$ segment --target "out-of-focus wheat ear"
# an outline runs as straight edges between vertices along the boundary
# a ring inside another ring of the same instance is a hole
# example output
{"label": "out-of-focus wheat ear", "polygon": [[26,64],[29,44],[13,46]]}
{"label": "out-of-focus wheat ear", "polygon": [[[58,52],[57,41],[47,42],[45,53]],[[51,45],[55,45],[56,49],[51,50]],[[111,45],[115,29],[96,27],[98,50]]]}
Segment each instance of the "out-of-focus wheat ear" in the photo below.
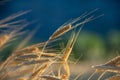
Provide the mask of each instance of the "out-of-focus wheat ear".
{"label": "out-of-focus wheat ear", "polygon": [[5,34],[1,35],[0,36],[0,51],[3,47],[5,43],[6,44],[9,40],[10,36],[9,38],[9,35]]}
{"label": "out-of-focus wheat ear", "polygon": [[111,66],[115,66],[120,65],[120,56],[118,56],[116,57],[104,64],[105,65]]}
{"label": "out-of-focus wheat ear", "polygon": [[53,76],[47,75],[43,75],[39,77],[46,79],[44,80],[62,80],[60,78]]}
{"label": "out-of-focus wheat ear", "polygon": [[104,64],[96,66],[92,66],[93,68],[101,70],[105,70],[109,72],[120,73],[120,68],[119,63],[120,65],[119,61],[120,63],[120,56],[117,57]]}
{"label": "out-of-focus wheat ear", "polygon": [[37,59],[38,57],[38,55],[34,54],[28,54],[26,55],[22,55],[15,58],[15,60],[19,61],[20,60],[28,60]]}
{"label": "out-of-focus wheat ear", "polygon": [[40,51],[38,47],[26,47],[28,48],[24,48],[13,52],[13,55],[14,57],[17,56],[15,57],[27,54],[36,53]]}
{"label": "out-of-focus wheat ear", "polygon": [[[6,46],[7,44],[8,43],[14,39],[15,35],[17,35],[17,33],[15,34],[14,35],[11,31],[10,33],[6,33],[2,35],[0,35],[0,48],[4,48],[5,44]],[[20,34],[20,33],[19,32],[19,34]]]}
{"label": "out-of-focus wheat ear", "polygon": [[85,72],[80,73],[82,72],[80,72],[73,80],[78,80]]}
{"label": "out-of-focus wheat ear", "polygon": [[15,50],[20,49],[26,44],[27,44],[30,39],[34,36],[37,31],[38,29],[39,31],[39,24],[35,29],[30,32],[30,34],[28,34],[28,35],[20,44],[17,48],[17,49]]}
{"label": "out-of-focus wheat ear", "polygon": [[13,25],[17,26],[15,25],[25,24],[27,22],[26,19],[22,19],[20,20],[15,20],[14,22],[6,23],[5,24],[9,26],[15,26]]}
{"label": "out-of-focus wheat ear", "polygon": [[42,66],[30,76],[29,79],[32,80],[38,79],[39,75],[40,77],[41,75],[46,69],[47,67],[48,69],[49,64],[42,64],[44,65],[40,65]]}
{"label": "out-of-focus wheat ear", "polygon": [[28,80],[25,78],[18,78],[20,79],[16,79],[19,80]]}
{"label": "out-of-focus wheat ear", "polygon": [[12,20],[18,17],[28,13],[29,12],[30,12],[30,10],[28,11],[23,11],[25,12],[21,11],[10,16],[2,20],[0,20],[0,24],[2,24]]}
{"label": "out-of-focus wheat ear", "polygon": [[31,60],[20,63],[18,66],[19,67],[31,65],[37,64],[41,64],[50,62],[50,59],[41,59],[37,60]]}
{"label": "out-of-focus wheat ear", "polygon": [[44,57],[48,57],[49,58],[50,57],[54,57],[58,55],[55,53],[44,53],[40,56]]}
{"label": "out-of-focus wheat ear", "polygon": [[[20,31],[29,25],[30,23],[25,23],[26,24],[20,25],[20,27],[14,27],[10,33],[11,33],[11,35],[15,35],[13,37],[17,36],[22,34],[19,34],[18,32]],[[17,33],[17,34],[16,34]]]}
{"label": "out-of-focus wheat ear", "polygon": [[109,66],[103,65],[100,65],[96,66],[92,66],[93,68],[98,70],[101,71],[105,71],[117,73],[120,73],[120,67],[114,66]]}
{"label": "out-of-focus wheat ear", "polygon": [[2,69],[4,70],[0,72],[1,73],[0,76],[0,80],[7,80],[5,79],[9,77],[8,73],[9,75],[10,70],[8,70]]}
{"label": "out-of-focus wheat ear", "polygon": [[[18,52],[21,51],[24,52],[24,50],[28,51],[30,48],[30,50],[34,49],[36,50],[34,51],[35,53],[39,52],[39,54],[41,50],[39,50],[39,48],[43,48],[43,46],[44,46],[46,42],[42,42],[40,43],[34,44],[21,49],[16,51],[16,52],[20,53]],[[58,39],[57,39],[49,41],[50,43],[61,40],[60,38]],[[31,53],[33,52],[32,50]],[[35,48],[36,48],[37,49],[35,49]],[[48,51],[48,50],[47,49],[47,51]],[[26,53],[27,52],[25,52],[25,53]],[[23,50],[23,51],[22,51],[22,50]]]}
{"label": "out-of-focus wheat ear", "polygon": [[120,80],[120,75],[118,74],[119,75],[115,75],[104,80]]}
{"label": "out-of-focus wheat ear", "polygon": [[90,76],[88,79],[88,80],[92,80],[92,78],[95,74],[99,72],[100,71],[96,69]]}
{"label": "out-of-focus wheat ear", "polygon": [[24,24],[28,22],[24,19],[20,19],[22,20],[19,20],[12,22],[1,24],[0,23],[0,28],[8,28],[11,29],[9,28],[19,27],[19,26]]}
{"label": "out-of-focus wheat ear", "polygon": [[8,63],[12,62],[15,58],[15,57],[25,54],[37,52],[40,50],[38,48],[34,47],[35,48],[32,48],[28,49],[30,48],[25,48],[25,49],[13,52],[11,56],[7,58],[7,60],[3,63],[2,64],[0,67],[0,72],[4,67],[5,69],[8,65]]}
{"label": "out-of-focus wheat ear", "polygon": [[[8,42],[12,41],[12,38],[13,40],[16,36],[24,34],[26,32],[22,32],[18,33],[19,29],[17,30],[9,31],[5,33],[2,35],[0,35],[0,48],[2,49],[3,48],[5,44],[10,43]],[[26,26],[28,25],[23,25]]]}
{"label": "out-of-focus wheat ear", "polygon": [[103,76],[108,72],[106,71],[104,71],[98,78],[97,80],[101,80]]}

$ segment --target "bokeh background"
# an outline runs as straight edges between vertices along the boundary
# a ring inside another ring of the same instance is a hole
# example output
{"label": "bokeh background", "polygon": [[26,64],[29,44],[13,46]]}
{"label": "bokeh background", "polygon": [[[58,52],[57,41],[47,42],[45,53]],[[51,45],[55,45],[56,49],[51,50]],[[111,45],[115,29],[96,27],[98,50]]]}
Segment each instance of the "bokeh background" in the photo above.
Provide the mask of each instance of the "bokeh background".
{"label": "bokeh background", "polygon": [[81,56],[81,60],[89,60],[93,61],[97,59],[97,60],[106,59],[116,56],[120,54],[120,1],[118,0],[6,0],[1,0],[0,3],[0,19],[2,19],[14,13],[16,13],[20,11],[24,11],[31,10],[31,12],[27,14],[20,17],[20,18],[24,18],[28,20],[28,21],[37,20],[38,20],[38,23],[36,24],[32,24],[32,25],[28,27],[31,29],[36,28],[37,24],[40,24],[40,27],[38,31],[35,35],[31,42],[35,43],[47,40],[48,38],[57,28],[70,19],[74,19],[74,18],[78,17],[85,12],[88,11],[95,10],[93,9],[99,8],[99,10],[94,14],[103,14],[105,15],[99,18],[86,24],[81,33],[80,36],[79,36],[72,53],[72,58],[76,59],[80,57],[78,56]]}

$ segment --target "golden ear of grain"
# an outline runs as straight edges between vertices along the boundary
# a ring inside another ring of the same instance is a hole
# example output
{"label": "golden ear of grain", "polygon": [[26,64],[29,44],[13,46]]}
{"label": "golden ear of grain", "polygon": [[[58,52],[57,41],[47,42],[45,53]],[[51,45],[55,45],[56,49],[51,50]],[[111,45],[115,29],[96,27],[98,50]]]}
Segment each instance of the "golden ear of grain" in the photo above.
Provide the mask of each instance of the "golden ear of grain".
{"label": "golden ear of grain", "polygon": [[71,25],[69,25],[71,24],[67,25],[55,31],[55,33],[53,33],[53,34],[50,38],[50,39],[54,39],[62,35],[71,29]]}

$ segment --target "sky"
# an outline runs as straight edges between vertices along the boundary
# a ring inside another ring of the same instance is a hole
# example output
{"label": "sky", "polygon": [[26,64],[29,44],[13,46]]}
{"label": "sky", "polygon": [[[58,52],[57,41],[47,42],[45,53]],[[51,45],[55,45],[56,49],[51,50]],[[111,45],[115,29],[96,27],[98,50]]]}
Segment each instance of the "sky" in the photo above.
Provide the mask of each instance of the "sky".
{"label": "sky", "polygon": [[38,20],[38,23],[35,24],[30,26],[32,28],[36,27],[39,23],[40,27],[36,36],[38,36],[44,39],[46,39],[59,27],[66,22],[71,19],[74,19],[78,17],[84,13],[84,12],[88,11],[88,12],[93,10],[95,9],[99,9],[93,14],[97,15],[96,14],[100,15],[103,14],[105,15],[97,19],[86,24],[84,28],[83,27],[83,31],[88,32],[92,32],[100,35],[104,37],[110,32],[113,31],[120,31],[120,1],[118,0],[9,0],[3,4],[0,4],[0,19],[2,19],[14,13],[16,13],[20,11],[24,11],[31,10],[31,12],[27,14],[22,16],[21,18],[24,18],[28,20],[28,21],[37,20]]}

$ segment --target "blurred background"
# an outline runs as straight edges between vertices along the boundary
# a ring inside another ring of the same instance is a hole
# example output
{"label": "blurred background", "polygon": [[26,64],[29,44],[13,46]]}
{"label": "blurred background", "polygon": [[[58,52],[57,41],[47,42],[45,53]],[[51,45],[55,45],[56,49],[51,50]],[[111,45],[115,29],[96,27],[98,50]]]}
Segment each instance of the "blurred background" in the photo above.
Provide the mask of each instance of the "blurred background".
{"label": "blurred background", "polygon": [[91,11],[97,8],[99,8],[99,10],[94,13],[97,14],[103,14],[105,15],[97,19],[86,24],[83,29],[79,36],[77,41],[74,47],[71,57],[73,59],[77,59],[81,56],[81,60],[89,60],[93,61],[97,59],[98,60],[112,58],[120,54],[120,1],[118,0],[0,0],[0,19],[2,19],[14,13],[16,13],[20,11],[24,11],[31,10],[31,12],[27,14],[20,17],[20,18],[24,18],[28,20],[28,21],[37,20],[38,20],[38,22],[37,24],[33,24],[28,28],[32,29],[37,26],[38,23],[40,24],[40,27],[38,31],[35,35],[31,42],[35,43],[47,40],[49,37],[56,29],[67,21],[78,17],[82,14],[87,11]]}

